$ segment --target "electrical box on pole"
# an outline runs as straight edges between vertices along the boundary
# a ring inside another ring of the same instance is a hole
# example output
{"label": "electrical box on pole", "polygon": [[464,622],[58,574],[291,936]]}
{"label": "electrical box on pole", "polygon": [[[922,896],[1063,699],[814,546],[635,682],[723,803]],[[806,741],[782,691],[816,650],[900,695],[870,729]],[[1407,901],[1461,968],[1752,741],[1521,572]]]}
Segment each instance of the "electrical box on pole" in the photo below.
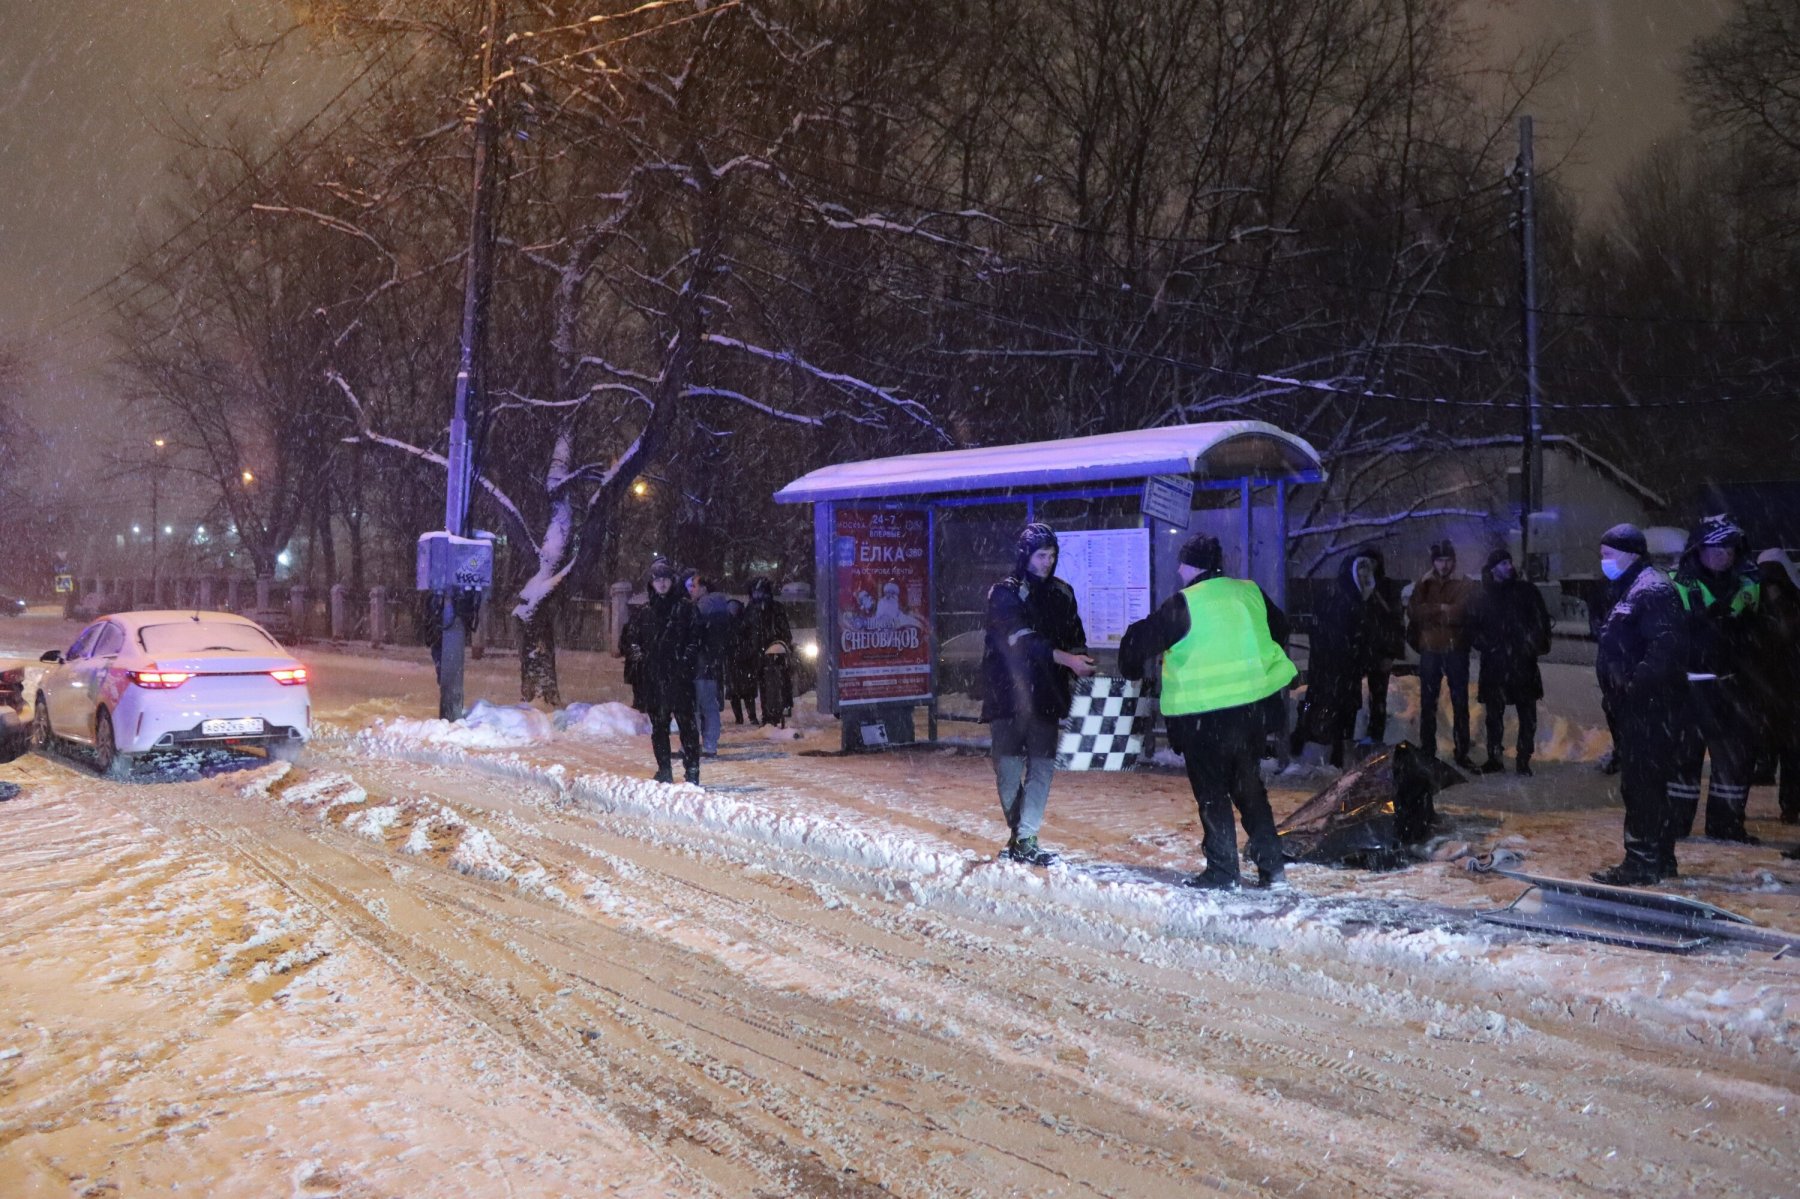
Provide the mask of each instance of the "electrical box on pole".
{"label": "electrical box on pole", "polygon": [[480,93],[476,97],[469,235],[459,361],[446,464],[447,480],[444,532],[420,537],[420,587],[438,594],[442,634],[438,663],[441,719],[456,721],[463,717],[465,625],[456,615],[471,593],[492,586],[492,545],[488,545],[484,588],[426,585],[429,556],[432,579],[438,578],[437,550],[426,547],[445,537],[450,548],[442,550],[447,562],[461,561],[472,568],[474,557],[464,556],[455,543],[464,542],[475,467],[469,430],[471,409],[478,407],[485,314],[491,274],[491,239],[492,161],[495,151],[494,58],[500,23],[499,0],[489,0],[483,39]]}

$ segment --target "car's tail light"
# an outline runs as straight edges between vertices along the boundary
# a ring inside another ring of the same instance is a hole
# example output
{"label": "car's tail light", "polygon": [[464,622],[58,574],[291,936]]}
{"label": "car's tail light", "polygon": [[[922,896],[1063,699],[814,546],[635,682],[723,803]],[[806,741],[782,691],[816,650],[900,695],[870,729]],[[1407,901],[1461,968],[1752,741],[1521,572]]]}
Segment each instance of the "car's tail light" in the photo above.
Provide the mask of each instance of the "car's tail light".
{"label": "car's tail light", "polygon": [[180,686],[194,676],[192,672],[160,671],[127,671],[127,677],[132,684],[149,689],[172,689]]}
{"label": "car's tail light", "polygon": [[284,685],[301,685],[307,683],[307,669],[302,667],[287,669],[278,669],[270,672],[271,676]]}

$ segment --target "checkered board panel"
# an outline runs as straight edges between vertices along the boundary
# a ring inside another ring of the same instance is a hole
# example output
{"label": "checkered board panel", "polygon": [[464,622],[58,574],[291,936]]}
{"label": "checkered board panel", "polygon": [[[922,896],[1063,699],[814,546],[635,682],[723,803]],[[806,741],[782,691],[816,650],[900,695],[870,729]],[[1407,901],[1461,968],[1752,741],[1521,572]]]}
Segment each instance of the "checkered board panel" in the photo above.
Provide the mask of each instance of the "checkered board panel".
{"label": "checkered board panel", "polygon": [[1143,734],[1155,720],[1156,699],[1142,695],[1142,683],[1108,676],[1077,679],[1070,712],[1061,725],[1056,762],[1059,769],[1117,771],[1133,767],[1143,752]]}

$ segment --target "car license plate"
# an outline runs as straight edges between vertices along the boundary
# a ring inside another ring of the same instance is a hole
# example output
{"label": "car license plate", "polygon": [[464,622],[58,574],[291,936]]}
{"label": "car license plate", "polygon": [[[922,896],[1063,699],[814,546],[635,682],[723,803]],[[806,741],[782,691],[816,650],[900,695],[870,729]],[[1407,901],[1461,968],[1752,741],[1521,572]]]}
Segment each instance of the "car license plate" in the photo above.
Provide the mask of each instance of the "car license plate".
{"label": "car license plate", "polygon": [[202,735],[213,736],[229,736],[261,733],[264,729],[264,722],[262,718],[242,718],[240,719],[216,719],[204,721],[201,726]]}

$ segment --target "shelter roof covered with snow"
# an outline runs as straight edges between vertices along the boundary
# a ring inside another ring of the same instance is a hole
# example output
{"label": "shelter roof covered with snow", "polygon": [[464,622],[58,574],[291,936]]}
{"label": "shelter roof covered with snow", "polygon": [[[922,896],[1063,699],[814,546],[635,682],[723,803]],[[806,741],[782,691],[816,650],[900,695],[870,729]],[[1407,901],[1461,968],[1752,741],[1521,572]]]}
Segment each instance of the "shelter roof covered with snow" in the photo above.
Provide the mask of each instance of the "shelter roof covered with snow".
{"label": "shelter roof covered with snow", "polygon": [[1242,480],[1316,482],[1325,476],[1317,451],[1306,440],[1262,421],[1232,421],[1199,423],[1029,443],[895,456],[823,467],[794,480],[775,494],[777,502],[794,503],[901,496],[922,496],[1141,479],[1160,474],[1175,474],[1224,483]]}

